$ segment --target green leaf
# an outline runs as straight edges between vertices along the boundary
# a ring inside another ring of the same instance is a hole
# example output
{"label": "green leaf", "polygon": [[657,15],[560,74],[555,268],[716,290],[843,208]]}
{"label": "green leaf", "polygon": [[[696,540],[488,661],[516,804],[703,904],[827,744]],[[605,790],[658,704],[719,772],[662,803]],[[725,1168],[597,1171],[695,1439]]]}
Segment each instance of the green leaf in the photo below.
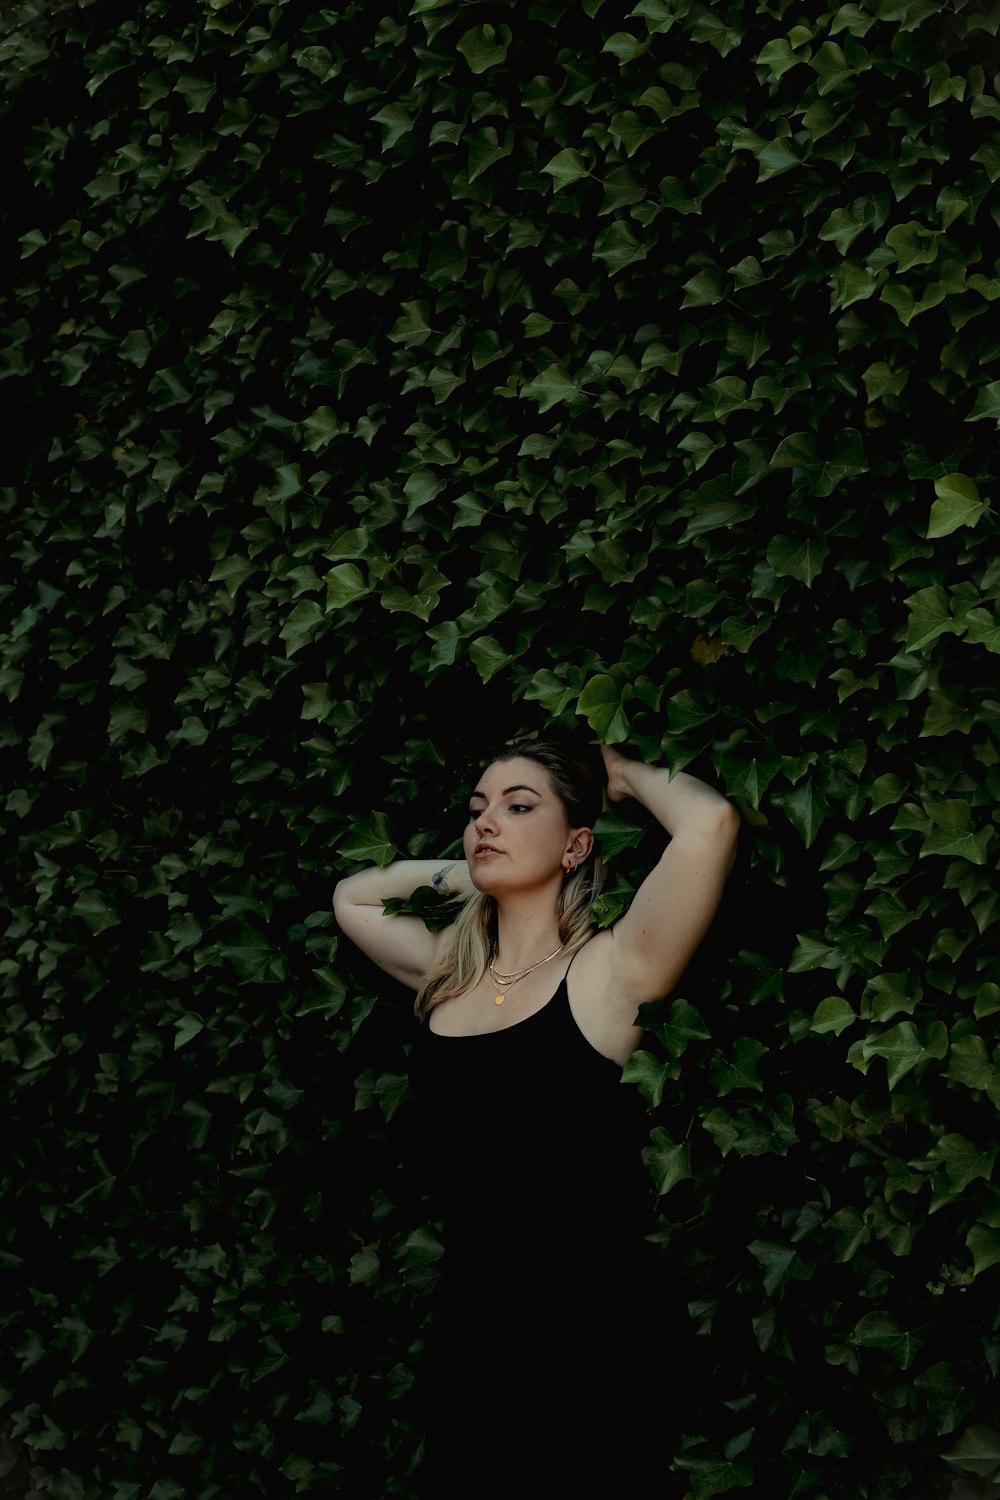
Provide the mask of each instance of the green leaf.
{"label": "green leaf", "polygon": [[626,1062],[622,1075],[622,1082],[636,1084],[641,1094],[651,1106],[656,1107],[662,1102],[664,1083],[670,1075],[670,1066],[651,1052],[644,1050],[638,1050],[632,1054]]}
{"label": "green leaf", "polygon": [[906,642],[907,651],[921,650],[942,634],[956,629],[950,613],[948,596],[940,584],[932,584],[907,597],[904,601],[909,611],[909,621]]}
{"label": "green leaf", "polygon": [[386,335],[390,341],[401,344],[405,348],[421,347],[431,335],[432,330],[427,319],[427,303],[420,301],[405,301],[401,304],[403,311]]}
{"label": "green leaf", "polygon": [[846,260],[835,268],[831,280],[832,289],[831,308],[836,309],[845,309],[858,301],[870,298],[880,286],[877,274],[869,267],[852,260]]}
{"label": "green leaf", "polygon": [[205,1022],[201,1017],[191,1014],[187,1014],[174,1023],[175,1029],[174,1050],[178,1050],[184,1046],[204,1029]]}
{"label": "green leaf", "polygon": [[320,452],[337,438],[345,434],[348,430],[347,424],[328,406],[319,406],[306,419],[303,425],[305,436],[304,446],[307,452]]}
{"label": "green leaf", "polygon": [[527,700],[540,702],[547,715],[552,718],[558,717],[577,697],[577,689],[569,685],[549,669],[544,668],[535,673],[524,695]]}
{"label": "green leaf", "polygon": [[968,643],[984,645],[991,653],[1000,654],[1000,620],[985,609],[974,608],[968,611],[964,617],[964,622],[966,627],[965,638]]}
{"label": "green leaf", "polygon": [[241,584],[258,571],[258,565],[241,554],[232,554],[220,560],[213,569],[210,575],[210,581],[223,581],[230,598],[234,598]]}
{"label": "green leaf", "polygon": [[482,636],[473,641],[469,647],[469,654],[478,671],[483,683],[488,682],[499,672],[503,670],[513,659],[492,636]]}
{"label": "green leaf", "polygon": [[927,534],[929,539],[943,537],[965,526],[974,527],[989,508],[989,502],[981,500],[975,482],[962,473],[954,473],[935,480],[936,499],[932,506]]}
{"label": "green leaf", "polygon": [[725,294],[719,272],[714,270],[704,270],[689,278],[683,285],[684,296],[681,304],[682,308],[706,306],[712,306],[722,301]]}
{"label": "green leaf", "polygon": [[1000,421],[1000,381],[993,381],[979,387],[972,410],[966,420],[971,421],[984,419]]}
{"label": "green leaf", "polygon": [[829,547],[822,537],[810,537],[800,540],[796,540],[784,534],[777,534],[769,544],[766,555],[768,562],[778,575],[791,577],[810,587],[823,568],[829,553]]}
{"label": "green leaf", "polygon": [[708,1500],[712,1497],[726,1493],[733,1489],[748,1487],[754,1483],[754,1470],[752,1464],[745,1462],[733,1462],[723,1459],[700,1459],[678,1454],[674,1460],[674,1466],[690,1473],[692,1492],[695,1500]]}
{"label": "green leaf", "polygon": [[583,178],[591,176],[590,171],[577,150],[573,148],[565,148],[549,160],[540,170],[554,178],[554,192],[558,192]]}
{"label": "green leaf", "polygon": [[[1000,1262],[1000,1230],[978,1223],[971,1227],[966,1237],[966,1244],[973,1256],[974,1274],[977,1275]],[[955,1461],[952,1455],[942,1455],[950,1461]],[[1000,1465],[1000,1451],[996,1462]],[[978,1469],[971,1472],[984,1472]]]}
{"label": "green leaf", "polygon": [[818,231],[818,239],[832,241],[841,255],[846,256],[855,239],[867,229],[873,227],[877,219],[876,206],[872,198],[856,198],[848,207],[837,207]]}
{"label": "green leaf", "polygon": [[830,996],[823,1000],[815,1009],[810,1027],[812,1031],[819,1033],[833,1032],[838,1035],[858,1019],[854,1011],[847,1001],[842,996]]}
{"label": "green leaf", "polygon": [[505,25],[482,24],[467,30],[457,44],[457,50],[465,57],[472,72],[478,75],[505,61],[513,36],[511,28]]}
{"label": "green leaf", "polygon": [[758,182],[764,182],[784,173],[800,164],[800,159],[786,139],[779,138],[764,144],[755,154],[759,164]]}
{"label": "green leaf", "polygon": [[338,853],[348,859],[384,866],[390,864],[396,854],[396,847],[391,837],[388,817],[384,812],[376,811],[364,819],[351,818],[351,834],[339,845]]}
{"label": "green leaf", "polygon": [[748,1244],[748,1248],[761,1268],[765,1293],[771,1297],[779,1295],[792,1280],[807,1280],[811,1278],[814,1267],[802,1259],[793,1247],[756,1238]]}
{"label": "green leaf", "polygon": [[963,1192],[976,1177],[989,1181],[1000,1145],[994,1140],[986,1150],[980,1149],[965,1137],[956,1133],[942,1135],[927,1155],[929,1160],[942,1162],[947,1173],[951,1189],[956,1192]]}
{"label": "green leaf", "polygon": [[585,716],[592,729],[603,743],[612,744],[619,743],[627,739],[629,732],[628,719],[622,706],[622,690],[610,675],[602,674],[590,679],[580,694],[576,706],[576,712]]}
{"label": "green leaf", "polygon": [[972,831],[971,809],[966,801],[955,799],[944,799],[927,805],[926,810],[932,822],[932,828],[925,838],[919,851],[919,856],[938,855],[963,858],[976,865],[986,864],[987,850],[994,830],[988,826],[978,833]]}
{"label": "green leaf", "polygon": [[811,777],[806,777],[797,787],[773,795],[773,801],[785,810],[790,820],[801,836],[806,847],[811,847],[830,812],[829,805],[822,791]]}
{"label": "green leaf", "polygon": [[605,262],[612,276],[629,266],[647,258],[649,248],[647,240],[638,238],[627,221],[617,220],[597,237],[594,247],[593,256]]}
{"label": "green leaf", "polygon": [[345,608],[370,592],[359,569],[352,563],[343,563],[334,567],[325,576],[327,609],[333,611]]}
{"label": "green leaf", "polygon": [[1000,1469],[1000,1430],[976,1423],[967,1429],[950,1452],[941,1454],[945,1460],[966,1472],[985,1478],[994,1477]]}
{"label": "green leaf", "polygon": [[756,58],[756,66],[765,68],[769,76],[779,79],[788,71],[806,59],[796,56],[786,38],[779,38],[766,44]]}
{"label": "green leaf", "polygon": [[692,1176],[690,1161],[690,1144],[686,1141],[676,1144],[662,1127],[656,1127],[650,1132],[652,1145],[643,1150],[643,1159],[652,1175],[658,1195],[664,1195],[679,1182]]}
{"label": "green leaf", "polygon": [[885,1022],[901,1012],[911,1014],[923,998],[923,988],[911,973],[897,973],[885,971],[874,976],[865,987],[864,1000],[871,1007],[870,1014],[877,1023]]}
{"label": "green leaf", "polygon": [[382,138],[382,152],[388,152],[403,137],[412,131],[414,121],[408,110],[400,103],[389,103],[372,115],[372,119],[383,125]]}
{"label": "green leaf", "polygon": [[930,1059],[942,1059],[948,1051],[948,1029],[941,1022],[933,1022],[928,1029],[926,1037],[922,1038],[915,1025],[909,1021],[904,1021],[877,1035],[867,1037],[862,1044],[863,1058],[882,1057],[887,1061],[889,1090],[894,1090],[902,1079],[919,1064]]}
{"label": "green leaf", "polygon": [[904,1331],[890,1315],[880,1311],[866,1314],[858,1323],[852,1333],[852,1340],[858,1348],[875,1350],[884,1354],[892,1365],[901,1370],[909,1369],[926,1342],[926,1333],[922,1331]]}
{"label": "green leaf", "polygon": [[539,412],[542,413],[561,403],[572,401],[580,395],[580,387],[561,364],[553,363],[537,374],[522,390],[523,396],[537,400]]}
{"label": "green leaf", "polygon": [[886,242],[898,257],[898,271],[903,272],[915,265],[927,264],[936,260],[938,232],[927,228],[915,221],[910,221],[904,224],[896,226],[886,234]]}
{"label": "green leaf", "polygon": [[318,603],[312,600],[302,600],[291,612],[280,630],[280,638],[286,642],[286,654],[290,657],[310,641],[325,618],[324,614]]}
{"label": "green leaf", "polygon": [[711,1070],[716,1096],[721,1097],[737,1089],[747,1089],[761,1091],[763,1086],[759,1075],[758,1064],[770,1048],[755,1039],[743,1037],[733,1041],[731,1061],[723,1058],[714,1063]]}

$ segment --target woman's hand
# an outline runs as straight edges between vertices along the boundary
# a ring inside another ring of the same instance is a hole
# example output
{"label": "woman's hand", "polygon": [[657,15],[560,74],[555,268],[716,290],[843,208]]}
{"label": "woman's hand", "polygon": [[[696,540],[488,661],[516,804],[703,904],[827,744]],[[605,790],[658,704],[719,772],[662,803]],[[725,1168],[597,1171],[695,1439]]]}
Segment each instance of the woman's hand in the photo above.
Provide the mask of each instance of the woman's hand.
{"label": "woman's hand", "polygon": [[608,783],[607,794],[609,803],[618,802],[631,795],[624,778],[629,764],[628,758],[611,746],[601,744],[600,749],[604,761]]}

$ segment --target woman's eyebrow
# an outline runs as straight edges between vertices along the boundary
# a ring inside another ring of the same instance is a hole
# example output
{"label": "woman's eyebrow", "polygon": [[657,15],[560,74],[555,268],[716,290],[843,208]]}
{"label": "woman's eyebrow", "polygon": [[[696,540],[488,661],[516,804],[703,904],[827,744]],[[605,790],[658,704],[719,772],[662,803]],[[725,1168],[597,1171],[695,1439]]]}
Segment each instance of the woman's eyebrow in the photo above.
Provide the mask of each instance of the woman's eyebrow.
{"label": "woman's eyebrow", "polygon": [[[517,784],[506,788],[501,795],[505,796],[517,791],[527,791],[536,796],[542,796],[535,789],[525,784]],[[479,791],[474,791],[470,796],[470,800],[474,798],[479,798],[483,800],[488,800],[483,792]]]}

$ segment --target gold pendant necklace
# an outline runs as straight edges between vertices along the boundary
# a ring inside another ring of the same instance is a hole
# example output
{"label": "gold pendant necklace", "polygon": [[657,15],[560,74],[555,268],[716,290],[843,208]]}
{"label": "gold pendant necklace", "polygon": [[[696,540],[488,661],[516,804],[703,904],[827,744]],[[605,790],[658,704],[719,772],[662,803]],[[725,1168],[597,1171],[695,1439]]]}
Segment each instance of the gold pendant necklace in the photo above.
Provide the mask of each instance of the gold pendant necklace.
{"label": "gold pendant necklace", "polygon": [[516,971],[511,975],[502,974],[497,971],[494,964],[492,953],[487,962],[487,968],[497,990],[494,1002],[497,1006],[502,1005],[506,999],[506,992],[515,984],[539,967],[552,959],[560,953],[564,945],[560,944],[558,948],[542,959],[520,971]]}

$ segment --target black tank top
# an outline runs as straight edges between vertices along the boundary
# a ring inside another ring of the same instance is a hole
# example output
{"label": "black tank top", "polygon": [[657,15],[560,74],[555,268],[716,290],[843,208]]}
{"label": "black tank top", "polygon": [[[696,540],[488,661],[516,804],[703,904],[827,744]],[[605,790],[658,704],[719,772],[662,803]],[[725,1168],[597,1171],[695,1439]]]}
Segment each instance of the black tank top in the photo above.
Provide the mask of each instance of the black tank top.
{"label": "black tank top", "polygon": [[633,1087],[621,1084],[621,1066],[601,1054],[584,1038],[570,1010],[566,973],[553,996],[539,1011],[502,1030],[476,1035],[444,1036],[423,1027],[417,1075],[429,1182],[448,1232],[450,1272],[471,1276],[495,1261],[502,1237],[504,1258],[530,1254],[536,1278],[545,1275],[540,1252],[558,1252],[558,1275],[563,1280],[584,1254],[588,1276],[593,1276],[595,1253],[611,1251],[640,1237],[643,1218],[649,1218],[650,1186],[639,1156],[646,1133],[642,1101]]}
{"label": "black tank top", "polygon": [[684,1311],[653,1247],[642,1237],[652,1229],[651,1186],[640,1155],[649,1127],[635,1087],[621,1084],[621,1067],[593,1049],[572,1018],[566,976],[541,1010],[498,1032],[450,1037],[422,1027],[411,1065],[415,1114],[432,1211],[443,1220],[445,1252],[421,1383],[427,1434],[427,1500],[568,1495],[600,1499],[625,1492],[614,1477],[627,1452],[632,1479],[642,1466],[632,1440],[655,1409],[663,1444],[645,1457],[662,1486],[669,1442],[660,1393],[663,1359],[671,1366],[679,1355]]}

